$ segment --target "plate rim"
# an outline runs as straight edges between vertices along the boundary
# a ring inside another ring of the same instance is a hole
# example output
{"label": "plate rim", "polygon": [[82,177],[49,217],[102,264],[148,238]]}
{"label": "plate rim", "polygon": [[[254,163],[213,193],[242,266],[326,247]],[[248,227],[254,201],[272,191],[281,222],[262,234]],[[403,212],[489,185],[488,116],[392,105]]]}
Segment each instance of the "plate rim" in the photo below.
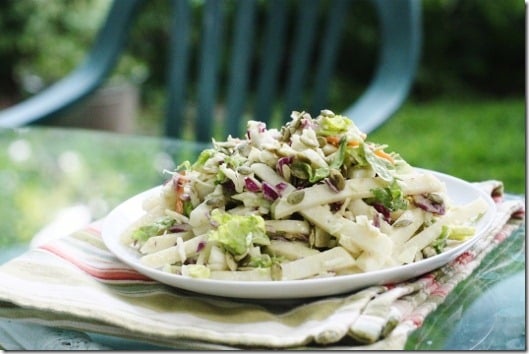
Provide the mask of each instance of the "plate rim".
{"label": "plate rim", "polygon": [[[433,174],[446,184],[446,182],[456,183],[467,188],[474,193],[484,198],[489,208],[482,219],[479,231],[474,237],[438,255],[413,263],[362,273],[343,275],[332,277],[325,277],[295,280],[275,281],[241,281],[192,278],[170,273],[143,265],[139,261],[139,255],[131,248],[121,243],[121,234],[131,223],[125,223],[120,233],[111,233],[113,221],[122,210],[135,203],[137,211],[141,213],[141,202],[144,198],[160,189],[162,185],[155,186],[131,197],[117,205],[103,220],[101,228],[101,236],[105,245],[111,253],[121,261],[138,272],[152,279],[170,286],[206,295],[248,299],[295,299],[336,295],[363,289],[375,285],[391,284],[412,279],[439,268],[453,260],[470,248],[475,243],[489,230],[497,210],[494,200],[477,186],[463,179],[441,172],[422,168],[414,167],[415,170]],[[447,194],[452,198],[447,185]]]}

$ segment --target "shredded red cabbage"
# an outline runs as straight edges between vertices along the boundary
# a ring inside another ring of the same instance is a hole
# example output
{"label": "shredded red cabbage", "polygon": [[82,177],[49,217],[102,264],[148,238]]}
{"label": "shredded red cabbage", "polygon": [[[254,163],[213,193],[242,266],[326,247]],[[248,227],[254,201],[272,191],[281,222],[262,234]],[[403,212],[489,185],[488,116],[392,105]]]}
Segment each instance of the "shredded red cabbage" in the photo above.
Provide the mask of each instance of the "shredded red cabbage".
{"label": "shredded red cabbage", "polygon": [[204,241],[200,241],[197,246],[196,251],[197,253],[204,249],[206,245],[206,242]]}
{"label": "shredded red cabbage", "polygon": [[245,177],[245,179],[244,180],[246,189],[251,192],[258,192],[262,190],[261,185],[258,181],[251,177]]}
{"label": "shredded red cabbage", "polygon": [[314,128],[314,124],[312,120],[313,119],[308,119],[304,117],[305,118],[301,118],[301,126],[303,129],[308,128]]}
{"label": "shredded red cabbage", "polygon": [[391,213],[390,209],[385,206],[381,203],[374,203],[373,206],[379,213],[381,213],[385,221],[389,222],[387,223],[391,222]]}
{"label": "shredded red cabbage", "polygon": [[380,215],[378,212],[373,218],[373,219],[372,223],[374,227],[380,228]]}
{"label": "shredded red cabbage", "polygon": [[288,184],[284,182],[281,182],[275,185],[275,190],[279,193],[277,194],[281,195],[283,191],[287,188]]}
{"label": "shredded red cabbage", "polygon": [[416,206],[428,212],[429,212],[440,215],[444,215],[446,211],[444,203],[435,202],[430,197],[429,199],[427,195],[417,195],[413,196],[413,201]]}
{"label": "shredded red cabbage", "polygon": [[329,188],[333,191],[337,193],[339,192],[339,189],[331,182],[329,178],[325,178],[324,181]]}
{"label": "shredded red cabbage", "polygon": [[168,231],[172,233],[189,231],[191,230],[191,226],[188,224],[176,224],[178,225],[173,225],[168,228]]}
{"label": "shredded red cabbage", "polygon": [[288,157],[283,157],[279,158],[276,164],[276,172],[282,177],[284,177],[283,171],[283,167],[286,165],[290,165],[293,161],[293,157],[291,156],[286,156]]}
{"label": "shredded red cabbage", "polygon": [[273,186],[266,182],[263,182],[262,185],[263,194],[266,200],[267,199],[271,201],[272,201],[276,200],[279,196],[279,194],[275,189]]}

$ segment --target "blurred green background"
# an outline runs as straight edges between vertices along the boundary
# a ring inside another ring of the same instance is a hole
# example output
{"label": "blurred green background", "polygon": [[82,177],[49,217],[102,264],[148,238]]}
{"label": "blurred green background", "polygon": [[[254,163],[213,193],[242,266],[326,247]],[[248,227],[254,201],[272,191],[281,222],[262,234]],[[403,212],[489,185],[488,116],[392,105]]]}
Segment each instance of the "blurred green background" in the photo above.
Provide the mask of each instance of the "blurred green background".
{"label": "blurred green background", "polygon": [[[490,99],[508,96],[523,97],[525,77],[525,3],[521,0],[422,0],[423,28],[423,45],[420,66],[412,94],[413,100],[427,100],[446,95]],[[81,60],[110,4],[110,0],[51,0],[46,2],[38,0],[2,0],[0,4],[0,71],[0,91],[5,104],[33,93],[61,77]],[[170,2],[165,0],[151,0],[142,8],[142,12],[136,22],[126,54],[113,74],[112,80],[126,79],[142,84],[143,103],[154,106],[157,99],[151,100],[165,84],[166,64],[167,59],[165,46],[168,36]],[[349,22],[344,41],[351,44],[343,51],[338,67],[342,81],[336,82],[335,103],[350,103],[352,94],[370,77],[374,59],[376,31],[372,25],[374,18],[371,9],[360,0],[354,12],[363,12],[362,16],[355,15]],[[200,6],[201,0],[195,0],[196,7]]]}
{"label": "blurred green background", "polygon": [[[398,152],[413,165],[440,171],[471,181],[494,179],[503,181],[508,192],[525,193],[526,150],[525,141],[526,120],[525,97],[525,3],[521,0],[422,0],[423,43],[419,69],[409,97],[401,109],[387,123],[370,134],[369,140],[389,144],[389,149]],[[0,108],[9,106],[41,90],[66,74],[81,61],[110,5],[110,0],[1,0],[0,8]],[[167,57],[164,48],[168,35],[168,0],[150,0],[136,23],[125,54],[108,82],[109,86],[125,83],[138,88],[138,100],[133,133],[156,136],[160,134]],[[352,45],[344,51],[338,64],[341,79],[333,83],[331,102],[328,108],[338,112],[352,101],[369,78],[376,52],[375,43],[376,33],[372,28],[373,14],[359,1],[358,10],[366,14],[353,22],[344,39]],[[4,196],[0,206],[0,216],[14,219],[18,213],[34,213],[35,226],[19,225],[28,236],[50,218],[43,205],[33,207],[23,200],[29,195],[47,195],[50,186],[36,186],[32,177],[39,172],[26,165],[21,171],[7,152],[0,154],[0,181],[16,181],[17,196]],[[54,194],[58,205],[69,198],[83,183],[95,184],[86,175],[64,176]],[[114,181],[97,181],[101,185],[116,186]],[[138,187],[128,186],[123,193],[135,192]],[[13,172],[25,177],[13,178]],[[358,52],[357,47],[367,48]]]}

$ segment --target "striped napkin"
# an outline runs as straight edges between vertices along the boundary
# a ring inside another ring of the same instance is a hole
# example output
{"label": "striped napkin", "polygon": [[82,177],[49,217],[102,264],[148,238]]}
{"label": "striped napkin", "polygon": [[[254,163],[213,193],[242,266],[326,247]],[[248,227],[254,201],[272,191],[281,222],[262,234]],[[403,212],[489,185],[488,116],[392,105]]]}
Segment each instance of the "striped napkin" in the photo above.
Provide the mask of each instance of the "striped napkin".
{"label": "striped napkin", "polygon": [[403,349],[410,333],[422,325],[424,320],[446,297],[457,284],[469,276],[487,254],[519,227],[519,223],[512,223],[513,218],[523,219],[525,210],[523,200],[503,200],[503,185],[498,180],[476,183],[493,197],[498,207],[498,214],[490,230],[469,250],[452,262],[434,271],[415,279],[390,286],[373,286],[356,292],[338,296],[300,300],[248,301],[201,295],[167,286],[149,279],[123,264],[106,249],[100,235],[100,222],[95,222],[88,227],[30,250],[0,267],[0,317],[5,318],[0,327],[0,346],[9,349],[17,332],[27,340],[26,332],[29,325],[32,341],[25,349],[64,349],[65,342],[70,348],[103,349],[80,332],[97,333],[140,341],[166,347],[184,349],[258,349],[262,348],[293,349]]}

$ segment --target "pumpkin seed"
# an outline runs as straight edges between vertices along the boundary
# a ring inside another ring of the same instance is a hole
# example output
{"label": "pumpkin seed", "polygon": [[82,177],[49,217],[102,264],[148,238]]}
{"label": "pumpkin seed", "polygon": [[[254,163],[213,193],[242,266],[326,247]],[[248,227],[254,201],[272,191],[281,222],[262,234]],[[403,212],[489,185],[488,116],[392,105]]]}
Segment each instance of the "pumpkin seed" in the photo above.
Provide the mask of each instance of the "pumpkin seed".
{"label": "pumpkin seed", "polygon": [[439,194],[435,193],[430,193],[432,194],[428,194],[427,198],[431,201],[437,204],[442,204],[444,201],[442,197]]}
{"label": "pumpkin seed", "polygon": [[282,140],[285,141],[289,141],[289,140],[291,136],[291,132],[289,128],[283,127],[282,130]]}
{"label": "pumpkin seed", "polygon": [[272,280],[277,281],[282,280],[282,270],[281,265],[277,263],[273,263],[270,270],[271,272],[271,276]]}
{"label": "pumpkin seed", "polygon": [[422,253],[425,258],[429,258],[434,256],[438,254],[437,253],[433,247],[429,246],[426,246],[422,251]]}
{"label": "pumpkin seed", "polygon": [[331,117],[335,116],[334,112],[330,111],[332,110],[325,109],[323,111],[322,109],[320,113],[322,116]]}
{"label": "pumpkin seed", "polygon": [[216,196],[213,196],[206,200],[206,205],[216,208],[221,207],[224,203],[224,198]]}
{"label": "pumpkin seed", "polygon": [[312,248],[314,247],[316,240],[315,228],[311,228],[311,229],[309,233],[309,237],[308,244],[309,242],[309,247]]}
{"label": "pumpkin seed", "polygon": [[404,220],[400,220],[394,223],[393,226],[395,228],[405,227],[411,224],[412,222],[412,220],[406,219],[402,219]]}
{"label": "pumpkin seed", "polygon": [[251,174],[253,172],[251,168],[243,165],[244,166],[240,166],[237,168],[237,172],[241,173],[239,174],[247,175]]}
{"label": "pumpkin seed", "polygon": [[304,190],[298,190],[291,192],[287,197],[287,202],[290,204],[297,204],[301,202],[304,198],[305,192]]}
{"label": "pumpkin seed", "polygon": [[301,120],[302,116],[300,115],[298,115],[289,125],[288,123],[288,128],[290,128],[292,133],[293,132],[296,131],[301,125]]}
{"label": "pumpkin seed", "polygon": [[306,170],[302,165],[298,164],[294,164],[290,166],[291,174],[291,175],[301,179],[303,179],[305,180],[309,178],[309,176]]}
{"label": "pumpkin seed", "polygon": [[238,270],[237,269],[238,265],[237,263],[231,254],[227,252],[225,252],[225,258],[228,268],[232,271]]}
{"label": "pumpkin seed", "polygon": [[324,230],[318,227],[314,227],[314,237],[313,246],[316,248],[328,248],[331,242],[331,235]]}
{"label": "pumpkin seed", "polygon": [[304,144],[311,148],[315,148],[319,147],[319,143],[316,141],[309,139],[304,135],[300,135],[300,141]]}
{"label": "pumpkin seed", "polygon": [[331,169],[329,175],[329,179],[332,184],[340,191],[344,189],[345,187],[345,179],[338,169]]}
{"label": "pumpkin seed", "polygon": [[251,151],[251,147],[250,144],[246,143],[241,143],[241,144],[237,146],[237,151],[243,156],[248,157]]}
{"label": "pumpkin seed", "polygon": [[283,165],[281,169],[281,170],[283,177],[286,181],[290,181],[291,177],[291,170],[289,166],[287,165]]}

